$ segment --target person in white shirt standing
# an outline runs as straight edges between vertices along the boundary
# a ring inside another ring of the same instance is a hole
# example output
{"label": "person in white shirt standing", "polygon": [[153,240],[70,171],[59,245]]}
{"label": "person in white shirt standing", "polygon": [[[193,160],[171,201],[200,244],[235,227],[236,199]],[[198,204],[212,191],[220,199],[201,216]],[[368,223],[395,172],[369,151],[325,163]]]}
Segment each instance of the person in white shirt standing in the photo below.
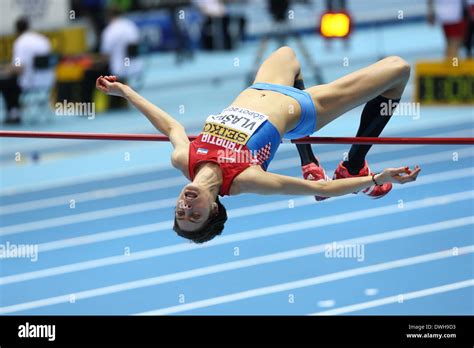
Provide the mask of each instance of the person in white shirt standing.
{"label": "person in white shirt standing", "polygon": [[445,56],[448,60],[458,56],[459,52],[464,40],[466,31],[466,22],[464,18],[463,0],[428,0],[428,19],[431,24],[435,24],[435,21],[439,22],[443,27],[444,34],[446,39],[446,45]]}
{"label": "person in white shirt standing", "polygon": [[34,78],[34,57],[39,56],[46,55],[51,53],[51,45],[48,39],[43,35],[29,30],[29,22],[27,18],[23,17],[16,21],[16,31],[17,37],[13,44],[12,64],[2,69],[0,80],[0,90],[4,97],[7,110],[7,115],[4,124],[21,124],[20,109],[20,96],[23,91],[29,88],[35,83]]}
{"label": "person in white shirt standing", "polygon": [[131,20],[122,16],[120,11],[114,7],[109,10],[110,22],[101,34],[101,45],[100,49],[101,53],[109,57],[109,67],[112,74],[118,76],[123,79],[128,77],[133,74],[137,73],[141,66],[139,58],[127,57],[127,51],[130,44],[138,44],[140,40],[140,34],[138,26]]}

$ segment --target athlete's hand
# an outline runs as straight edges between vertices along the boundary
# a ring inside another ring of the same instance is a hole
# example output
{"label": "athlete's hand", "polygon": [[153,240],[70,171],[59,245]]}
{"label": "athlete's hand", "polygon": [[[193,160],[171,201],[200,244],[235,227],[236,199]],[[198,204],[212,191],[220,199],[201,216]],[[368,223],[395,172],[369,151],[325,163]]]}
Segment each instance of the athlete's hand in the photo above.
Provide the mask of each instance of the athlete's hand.
{"label": "athlete's hand", "polygon": [[389,183],[387,182],[403,184],[410,182],[415,181],[421,169],[419,166],[414,166],[416,167],[412,170],[408,167],[393,168],[389,168],[385,169],[382,173],[376,174],[374,178],[378,184]]}
{"label": "athlete's hand", "polygon": [[124,89],[125,85],[119,82],[117,82],[117,77],[115,76],[100,76],[96,81],[96,88],[106,94],[114,96],[124,97]]}

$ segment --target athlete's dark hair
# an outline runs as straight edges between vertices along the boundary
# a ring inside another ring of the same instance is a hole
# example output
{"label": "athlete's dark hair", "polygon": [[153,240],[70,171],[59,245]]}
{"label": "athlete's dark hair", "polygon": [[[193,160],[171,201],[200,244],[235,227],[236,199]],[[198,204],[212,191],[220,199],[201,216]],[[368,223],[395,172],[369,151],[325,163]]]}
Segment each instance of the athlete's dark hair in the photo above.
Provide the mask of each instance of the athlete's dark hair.
{"label": "athlete's dark hair", "polygon": [[208,241],[212,239],[216,236],[221,234],[224,228],[224,225],[227,220],[227,215],[225,207],[221,204],[217,196],[216,201],[218,208],[217,214],[212,215],[212,211],[210,216],[203,227],[198,230],[192,231],[185,231],[180,228],[177,223],[176,217],[175,216],[173,230],[180,236],[185,238],[191,240],[196,243],[203,243]]}

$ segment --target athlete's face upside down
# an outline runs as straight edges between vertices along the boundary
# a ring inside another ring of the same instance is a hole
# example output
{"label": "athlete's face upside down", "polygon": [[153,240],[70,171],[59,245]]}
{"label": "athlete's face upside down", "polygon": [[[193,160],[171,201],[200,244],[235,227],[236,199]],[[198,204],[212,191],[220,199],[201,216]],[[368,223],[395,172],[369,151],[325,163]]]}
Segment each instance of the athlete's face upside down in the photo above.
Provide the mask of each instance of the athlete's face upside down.
{"label": "athlete's face upside down", "polygon": [[208,190],[194,183],[190,183],[184,187],[179,196],[177,202],[175,214],[175,217],[180,228],[186,231],[196,231],[203,227],[209,218],[211,214],[216,214],[218,208],[214,198]]}

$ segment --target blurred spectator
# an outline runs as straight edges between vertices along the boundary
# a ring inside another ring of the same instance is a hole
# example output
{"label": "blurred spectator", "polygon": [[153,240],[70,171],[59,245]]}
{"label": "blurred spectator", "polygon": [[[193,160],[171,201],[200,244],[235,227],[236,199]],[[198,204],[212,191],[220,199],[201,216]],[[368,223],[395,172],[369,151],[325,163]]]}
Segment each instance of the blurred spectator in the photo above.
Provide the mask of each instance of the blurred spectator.
{"label": "blurred spectator", "polygon": [[[193,0],[192,2],[200,11],[204,17],[204,21],[202,29],[201,40],[202,48],[206,50],[216,50],[221,49],[230,50],[234,48],[241,39],[243,35],[245,24],[245,18],[237,16],[232,16],[228,13],[224,3],[220,0]],[[236,23],[238,27],[238,30],[232,30],[232,28]]]}
{"label": "blurred spectator", "polygon": [[267,4],[270,13],[275,23],[275,31],[272,36],[278,41],[278,46],[284,46],[290,34],[288,29],[287,22],[289,15],[290,0],[269,0]]}
{"label": "blurred spectator", "polygon": [[[290,11],[291,0],[267,0],[267,9],[273,20],[272,30],[264,35],[260,42],[252,68],[247,77],[246,85],[252,84],[257,72],[257,69],[260,65],[267,50],[269,42],[272,40],[276,40],[278,47],[286,45],[290,37],[294,39],[298,47],[298,49],[302,55],[308,67],[312,72],[316,83],[321,84],[323,81],[320,69],[313,60],[313,56],[309,52],[300,33],[294,30],[291,30],[289,11]],[[308,5],[311,3],[303,1],[298,1],[303,4]]]}
{"label": "blurred spectator", "polygon": [[463,0],[428,0],[428,21],[433,24],[437,21],[442,25],[446,41],[445,58],[450,59],[459,55],[459,50],[464,40],[466,31],[466,22],[463,16]]}
{"label": "blurred spectator", "polygon": [[34,57],[51,54],[51,45],[48,39],[44,36],[29,29],[29,23],[27,18],[21,18],[16,21],[16,33],[17,37],[13,44],[13,53],[11,65],[4,67],[0,72],[0,90],[5,100],[7,112],[4,124],[17,124],[21,123],[20,108],[20,94],[31,87],[35,84]]}
{"label": "blurred spectator", "polygon": [[472,57],[472,48],[474,44],[474,0],[466,0],[466,9],[467,25],[467,29],[465,41],[465,45],[467,54],[468,57]]}
{"label": "blurred spectator", "polygon": [[193,0],[193,3],[197,6],[204,16],[208,17],[217,18],[223,18],[226,13],[226,9],[224,4],[219,0]]}
{"label": "blurred spectator", "polygon": [[[101,40],[100,52],[102,55],[100,59],[96,59],[94,65],[86,70],[84,74],[83,87],[83,101],[88,102],[94,102],[95,81],[99,75],[115,75],[123,82],[134,83],[129,80],[140,79],[143,68],[143,61],[139,54],[140,48],[140,32],[138,26],[131,20],[123,16],[121,7],[111,6],[107,11],[108,24],[103,31],[101,35]],[[110,97],[109,106],[111,109],[115,109],[127,107],[126,101],[122,98],[114,97]],[[129,4],[126,1],[124,6]]]}
{"label": "blurred spectator", "polygon": [[92,24],[92,28],[95,35],[95,40],[93,50],[95,52],[99,52],[100,46],[100,35],[104,28],[106,24],[105,13],[105,7],[108,0],[74,0],[72,4],[73,4],[73,8],[79,10],[79,13],[85,15],[90,20]]}
{"label": "blurred spectator", "polygon": [[138,46],[140,39],[140,34],[139,29],[135,23],[129,19],[121,16],[122,11],[115,7],[112,7],[108,12],[110,22],[101,34],[101,45],[100,52],[109,57],[109,66],[111,74],[122,78],[127,77],[132,73],[136,73],[137,66],[141,65],[139,59],[135,57],[130,57],[128,51],[130,46],[134,44]]}
{"label": "blurred spectator", "polygon": [[175,50],[176,64],[178,65],[182,63],[186,60],[191,60],[193,57],[193,51],[191,47],[190,39],[185,27],[185,21],[180,18],[180,14],[181,4],[178,2],[171,2],[168,6],[173,25],[173,31],[175,35]]}

